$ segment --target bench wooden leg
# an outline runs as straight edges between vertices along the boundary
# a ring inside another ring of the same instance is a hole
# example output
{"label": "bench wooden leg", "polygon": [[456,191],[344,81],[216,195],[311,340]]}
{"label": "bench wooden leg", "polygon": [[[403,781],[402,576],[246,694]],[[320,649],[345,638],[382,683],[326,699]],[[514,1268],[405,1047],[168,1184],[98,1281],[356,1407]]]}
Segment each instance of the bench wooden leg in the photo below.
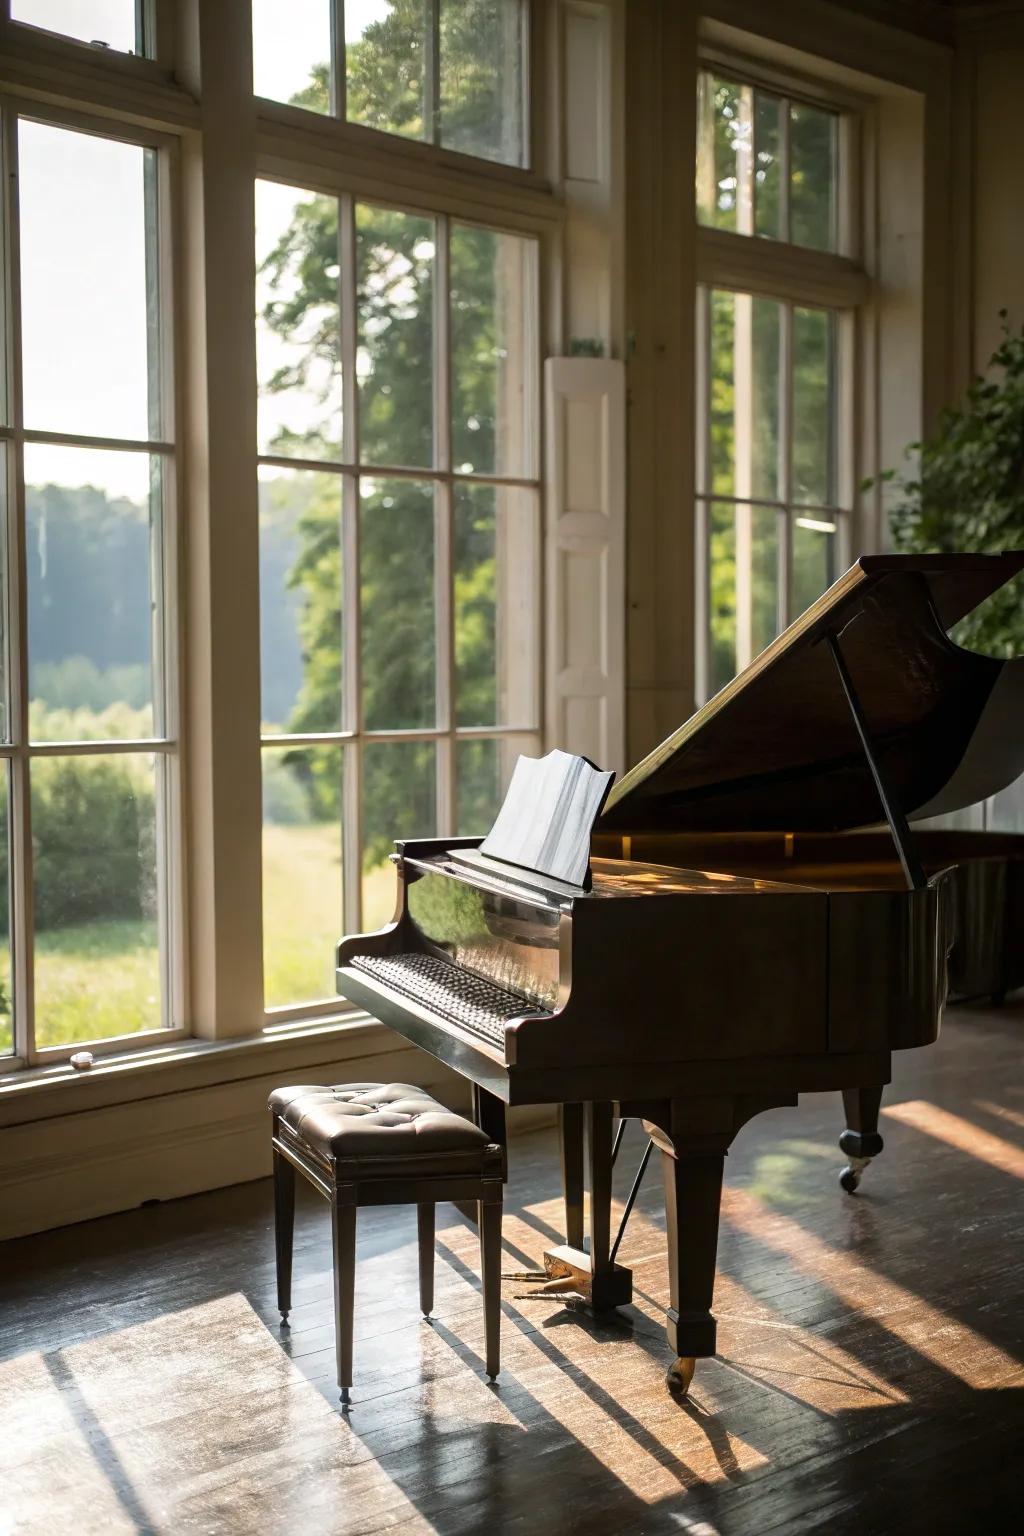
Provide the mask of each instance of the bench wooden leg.
{"label": "bench wooden leg", "polygon": [[342,1403],[349,1404],[352,1379],[355,1262],[356,1248],[356,1192],[354,1186],[342,1186],[335,1190],[331,1202],[333,1249],[335,1322],[338,1382]]}
{"label": "bench wooden leg", "polygon": [[435,1206],[433,1202],[420,1202],[418,1206],[419,1293],[421,1310],[425,1318],[430,1316],[433,1306],[434,1297],[435,1233]]}
{"label": "bench wooden leg", "polygon": [[275,1239],[278,1306],[283,1322],[287,1321],[291,1306],[291,1293],[296,1171],[292,1164],[275,1148],[273,1154],[275,1209]]}
{"label": "bench wooden leg", "polygon": [[500,1368],[501,1239],[502,1207],[502,1186],[498,1180],[486,1180],[483,1186],[483,1195],[479,1204],[482,1281],[485,1321],[486,1351],[485,1369],[490,1379],[496,1379]]}

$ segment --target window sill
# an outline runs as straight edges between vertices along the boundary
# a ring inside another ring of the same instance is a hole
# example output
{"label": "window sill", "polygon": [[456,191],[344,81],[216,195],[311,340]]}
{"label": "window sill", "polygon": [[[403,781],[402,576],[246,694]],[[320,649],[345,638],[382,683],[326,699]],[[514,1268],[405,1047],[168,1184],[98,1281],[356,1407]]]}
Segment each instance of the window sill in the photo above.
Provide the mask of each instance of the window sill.
{"label": "window sill", "polygon": [[91,1069],[82,1073],[65,1062],[0,1076],[0,1128],[263,1076],[268,1072],[294,1072],[339,1060],[350,1053],[355,1056],[408,1048],[406,1042],[365,1013],[349,1012],[343,1015],[270,1026],[251,1036],[225,1041],[185,1040],[98,1059]]}

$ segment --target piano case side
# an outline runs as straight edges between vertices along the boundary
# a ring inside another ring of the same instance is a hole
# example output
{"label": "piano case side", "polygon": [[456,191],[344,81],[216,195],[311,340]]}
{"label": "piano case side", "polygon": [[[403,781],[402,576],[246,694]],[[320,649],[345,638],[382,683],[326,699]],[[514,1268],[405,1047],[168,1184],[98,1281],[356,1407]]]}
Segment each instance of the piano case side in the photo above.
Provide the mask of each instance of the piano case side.
{"label": "piano case side", "polygon": [[818,891],[731,896],[694,893],[629,899],[581,899],[574,904],[572,918],[571,991],[561,1014],[553,1019],[526,1019],[515,1029],[514,1062],[523,1067],[561,1064],[573,1058],[594,1063],[732,1059],[746,1056],[823,1054],[827,1049],[827,897]]}

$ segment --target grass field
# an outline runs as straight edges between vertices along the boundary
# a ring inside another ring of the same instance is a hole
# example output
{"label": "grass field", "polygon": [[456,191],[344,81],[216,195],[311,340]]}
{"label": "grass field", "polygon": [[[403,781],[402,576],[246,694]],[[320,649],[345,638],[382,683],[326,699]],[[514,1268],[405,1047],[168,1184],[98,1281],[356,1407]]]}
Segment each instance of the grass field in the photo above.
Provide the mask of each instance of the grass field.
{"label": "grass field", "polygon": [[[65,1045],[160,1028],[160,970],[156,926],[153,922],[98,921],[57,931],[40,931],[35,940],[36,1034],[38,1046]],[[334,948],[342,932],[340,838],[337,823],[290,826],[266,825],[263,837],[264,968],[266,1006],[273,1008],[323,999],[334,995]],[[378,927],[390,918],[394,905],[395,874],[386,863],[363,877],[364,928]],[[8,999],[11,995],[9,954],[0,950],[0,974]],[[10,1016],[0,1016],[0,1054],[11,1047]]]}
{"label": "grass field", "polygon": [[342,874],[339,826],[335,823],[292,826],[265,824],[263,844],[264,966],[265,1001],[268,1007],[282,1006],[334,995],[334,948],[341,933]]}
{"label": "grass field", "polygon": [[[35,938],[36,1039],[40,1047],[68,1044],[159,1028],[161,1021],[160,975],[156,928],[153,922],[99,921],[59,930],[40,931]],[[0,1043],[10,1049],[10,1020],[6,1017],[0,1027]],[[4,951],[0,963],[8,997],[10,971],[9,956]]]}

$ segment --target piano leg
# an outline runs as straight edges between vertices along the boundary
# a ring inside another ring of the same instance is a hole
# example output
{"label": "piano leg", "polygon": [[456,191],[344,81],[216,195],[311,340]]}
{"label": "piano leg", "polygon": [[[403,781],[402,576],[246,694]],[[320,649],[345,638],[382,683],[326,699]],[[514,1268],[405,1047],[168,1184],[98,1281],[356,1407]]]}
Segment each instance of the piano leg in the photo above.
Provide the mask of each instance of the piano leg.
{"label": "piano leg", "polygon": [[[492,1143],[501,1146],[503,1154],[502,1165],[502,1180],[507,1181],[507,1147],[506,1108],[503,1101],[478,1084],[472,1083],[472,1121],[487,1133]],[[474,1200],[454,1201],[457,1210],[475,1227],[478,1223],[478,1202]]]}
{"label": "piano leg", "polygon": [[475,1082],[472,1086],[473,1108],[472,1116],[474,1123],[488,1134],[494,1144],[501,1146],[503,1152],[502,1173],[503,1181],[507,1180],[507,1137],[505,1104],[502,1100]]}
{"label": "piano leg", "polygon": [[882,1152],[884,1144],[878,1129],[878,1123],[883,1087],[879,1084],[842,1091],[846,1123],[846,1128],[839,1139],[840,1148],[850,1160],[839,1176],[841,1187],[851,1195],[856,1192],[864,1171],[872,1159]]}
{"label": "piano leg", "polygon": [[567,1103],[559,1106],[559,1125],[563,1197],[564,1201],[566,1242],[570,1247],[582,1249],[584,1245],[584,1118],[582,1105]]}
{"label": "piano leg", "polygon": [[670,1307],[667,1318],[667,1338],[676,1358],[666,1377],[670,1390],[681,1396],[687,1393],[697,1359],[715,1355],[716,1323],[711,1311],[713,1296],[724,1161],[727,1145],[709,1145],[709,1138],[672,1137],[672,1151],[666,1150],[660,1139],[665,1193],[670,1289]]}

